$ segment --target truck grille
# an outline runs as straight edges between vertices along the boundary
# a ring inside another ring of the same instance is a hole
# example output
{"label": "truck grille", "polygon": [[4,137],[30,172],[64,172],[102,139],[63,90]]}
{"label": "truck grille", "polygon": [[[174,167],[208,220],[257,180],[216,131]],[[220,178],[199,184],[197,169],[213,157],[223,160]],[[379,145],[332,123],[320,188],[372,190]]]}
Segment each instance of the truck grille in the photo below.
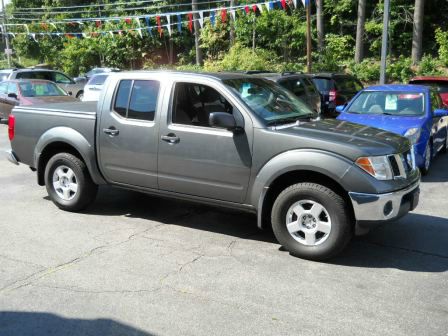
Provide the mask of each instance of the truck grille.
{"label": "truck grille", "polygon": [[408,174],[413,171],[414,167],[414,158],[412,154],[412,149],[403,153],[388,156],[390,162],[394,178],[407,178]]}

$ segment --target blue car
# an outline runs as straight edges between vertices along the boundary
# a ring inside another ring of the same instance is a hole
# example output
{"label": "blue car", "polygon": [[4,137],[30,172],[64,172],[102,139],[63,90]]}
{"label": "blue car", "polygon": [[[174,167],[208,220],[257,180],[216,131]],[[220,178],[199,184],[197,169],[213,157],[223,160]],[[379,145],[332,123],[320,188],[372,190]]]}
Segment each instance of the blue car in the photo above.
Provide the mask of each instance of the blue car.
{"label": "blue car", "polygon": [[417,85],[377,85],[362,90],[346,105],[336,107],[340,114],[337,119],[356,123],[382,129],[399,134],[408,138],[414,146],[416,164],[424,175],[428,173],[432,160],[438,152],[446,152],[448,148],[448,107],[444,106],[440,96],[436,90],[429,87]]}

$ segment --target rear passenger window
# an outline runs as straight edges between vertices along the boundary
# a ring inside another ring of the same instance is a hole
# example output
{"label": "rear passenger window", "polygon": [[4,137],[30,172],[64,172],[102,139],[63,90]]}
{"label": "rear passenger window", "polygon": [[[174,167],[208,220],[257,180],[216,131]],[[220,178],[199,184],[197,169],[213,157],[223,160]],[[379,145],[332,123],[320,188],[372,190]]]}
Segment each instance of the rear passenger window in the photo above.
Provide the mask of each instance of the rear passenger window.
{"label": "rear passenger window", "polygon": [[1,83],[0,86],[0,94],[6,94],[7,92],[8,83],[7,82],[5,83]]}
{"label": "rear passenger window", "polygon": [[122,80],[119,84],[114,103],[114,111],[124,118],[149,121],[153,121],[154,119],[156,109],[159,90],[160,85],[158,81],[146,80]]}
{"label": "rear passenger window", "polygon": [[13,82],[10,82],[8,85],[8,94],[11,93],[13,93],[17,95],[18,93],[17,84]]}
{"label": "rear passenger window", "polygon": [[153,121],[154,119],[159,89],[159,82],[155,81],[143,80],[135,80],[133,86],[129,105],[128,114],[127,118],[142,120]]}

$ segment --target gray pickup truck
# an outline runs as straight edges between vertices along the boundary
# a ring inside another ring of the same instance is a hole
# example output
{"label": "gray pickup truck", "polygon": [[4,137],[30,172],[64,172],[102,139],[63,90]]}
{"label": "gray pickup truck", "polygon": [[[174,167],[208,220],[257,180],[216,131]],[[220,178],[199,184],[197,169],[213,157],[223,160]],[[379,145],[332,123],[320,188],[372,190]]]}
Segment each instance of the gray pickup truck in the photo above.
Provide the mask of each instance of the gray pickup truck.
{"label": "gray pickup truck", "polygon": [[323,260],[334,256],[344,248],[354,234],[364,234],[375,225],[394,220],[414,209],[418,204],[420,174],[415,165],[409,141],[405,138],[377,129],[335,120],[313,121],[313,112],[291,93],[271,81],[235,73],[202,74],[171,72],[130,72],[113,74],[108,78],[97,104],[79,102],[15,107],[9,120],[9,134],[12,149],[8,154],[10,162],[26,164],[36,171],[38,184],[46,186],[49,196],[60,209],[79,212],[93,202],[99,185],[107,184],[157,195],[246,211],[256,214],[259,228],[270,226],[279,242],[294,256],[315,260]]}

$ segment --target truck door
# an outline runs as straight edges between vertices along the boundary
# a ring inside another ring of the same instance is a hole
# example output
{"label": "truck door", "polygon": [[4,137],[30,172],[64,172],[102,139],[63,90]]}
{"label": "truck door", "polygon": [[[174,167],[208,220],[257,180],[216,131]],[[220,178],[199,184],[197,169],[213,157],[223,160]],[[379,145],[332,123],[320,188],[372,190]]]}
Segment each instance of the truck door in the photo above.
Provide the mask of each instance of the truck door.
{"label": "truck door", "polygon": [[249,123],[238,110],[217,87],[189,82],[176,82],[174,86],[167,118],[163,118],[160,125],[160,140],[158,161],[159,189],[220,200],[243,203],[250,175],[251,165],[251,150],[252,136],[251,132],[234,133],[225,129],[212,128],[209,124],[209,114],[213,112],[225,112],[233,114],[238,123],[242,126]]}
{"label": "truck door", "polygon": [[104,105],[101,112],[98,129],[98,155],[102,172],[109,182],[157,189],[157,161],[158,131],[155,121],[158,117],[160,109],[158,99],[161,84],[156,80],[142,80],[122,79],[118,84],[112,99],[112,103],[108,106]]}

